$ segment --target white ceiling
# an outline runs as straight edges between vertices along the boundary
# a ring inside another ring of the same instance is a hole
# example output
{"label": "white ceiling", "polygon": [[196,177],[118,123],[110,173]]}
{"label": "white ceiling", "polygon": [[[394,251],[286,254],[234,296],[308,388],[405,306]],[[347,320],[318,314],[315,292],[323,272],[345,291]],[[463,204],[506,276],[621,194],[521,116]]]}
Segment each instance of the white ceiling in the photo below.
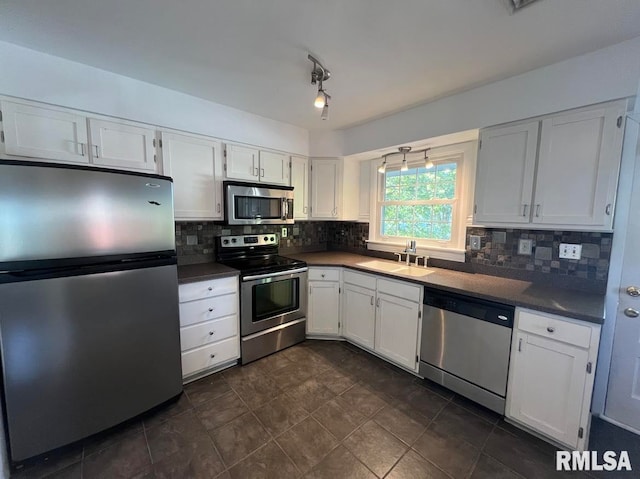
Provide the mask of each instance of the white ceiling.
{"label": "white ceiling", "polygon": [[[0,39],[76,61],[313,130],[343,128],[457,92],[582,54],[640,35],[640,0],[541,0],[511,15],[505,0],[137,0],[0,0]],[[314,87],[310,85],[311,64],[306,57],[310,51],[332,71],[332,77],[325,85],[332,98],[329,121],[321,121],[319,111],[313,107]]]}

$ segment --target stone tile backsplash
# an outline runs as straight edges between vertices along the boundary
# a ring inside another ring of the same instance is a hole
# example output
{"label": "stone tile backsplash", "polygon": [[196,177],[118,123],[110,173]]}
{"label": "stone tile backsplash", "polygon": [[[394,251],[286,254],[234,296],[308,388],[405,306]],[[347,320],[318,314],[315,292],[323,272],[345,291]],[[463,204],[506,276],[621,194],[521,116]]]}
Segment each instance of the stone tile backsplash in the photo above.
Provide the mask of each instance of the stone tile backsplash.
{"label": "stone tile backsplash", "polygon": [[[606,287],[613,233],[529,230],[480,228],[467,228],[466,237],[466,261],[478,272],[485,266],[496,272],[504,271],[505,275],[513,277],[515,271],[519,272],[522,278],[527,272],[561,276],[566,280],[584,280],[602,287]],[[582,244],[582,254],[580,260],[559,259],[559,243]],[[518,255],[519,239],[531,239],[533,244],[532,255]],[[470,250],[470,235],[481,236],[481,250]]]}
{"label": "stone tile backsplash", "polygon": [[[302,252],[323,251],[328,249],[348,251],[356,253],[366,254],[366,243],[369,225],[365,223],[347,222],[322,222],[304,221],[287,226],[287,237],[280,237],[280,250],[282,254]],[[246,226],[228,226],[210,222],[176,222],[175,227],[177,252],[179,264],[188,264],[211,261],[215,259],[215,237],[222,235],[232,235],[274,233],[281,235],[282,225]]]}

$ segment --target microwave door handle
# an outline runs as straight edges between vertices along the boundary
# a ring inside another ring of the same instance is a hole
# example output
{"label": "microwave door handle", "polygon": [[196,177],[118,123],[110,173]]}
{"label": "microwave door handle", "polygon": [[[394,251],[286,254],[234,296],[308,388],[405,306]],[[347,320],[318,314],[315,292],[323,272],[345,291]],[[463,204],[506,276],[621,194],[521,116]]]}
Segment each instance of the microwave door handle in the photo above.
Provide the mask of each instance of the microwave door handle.
{"label": "microwave door handle", "polygon": [[283,197],[282,200],[282,220],[286,220],[288,216],[288,203],[286,197]]}

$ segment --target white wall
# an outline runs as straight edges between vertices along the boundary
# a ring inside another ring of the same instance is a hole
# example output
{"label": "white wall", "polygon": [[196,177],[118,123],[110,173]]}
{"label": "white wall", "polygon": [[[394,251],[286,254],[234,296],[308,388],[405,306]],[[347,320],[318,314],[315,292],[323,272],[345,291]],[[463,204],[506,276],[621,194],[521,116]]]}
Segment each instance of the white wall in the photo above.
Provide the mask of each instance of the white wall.
{"label": "white wall", "polygon": [[[640,36],[628,41],[600,50],[448,97],[354,127],[343,130],[341,134],[344,145],[343,155],[349,155],[430,138],[446,134],[508,122],[586,105],[635,95],[640,77]],[[327,148],[332,148],[336,140],[327,135],[317,138],[312,134],[312,151],[318,156],[325,155],[323,141],[329,139]]]}
{"label": "white wall", "polygon": [[309,150],[309,135],[306,129],[259,116],[134,79],[4,42],[0,42],[0,94],[18,97],[152,124],[285,151],[308,156]]}

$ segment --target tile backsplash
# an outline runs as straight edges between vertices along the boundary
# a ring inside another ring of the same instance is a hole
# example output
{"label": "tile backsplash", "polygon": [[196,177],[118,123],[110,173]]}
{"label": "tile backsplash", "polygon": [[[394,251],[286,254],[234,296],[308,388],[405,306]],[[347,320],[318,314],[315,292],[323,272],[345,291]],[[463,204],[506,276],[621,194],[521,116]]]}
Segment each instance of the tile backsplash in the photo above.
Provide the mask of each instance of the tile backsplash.
{"label": "tile backsplash", "polygon": [[[481,228],[471,227],[466,230],[466,263],[470,263],[472,271],[525,279],[546,277],[554,282],[574,286],[593,286],[595,290],[605,291],[609,266],[613,233],[508,229]],[[580,260],[559,259],[559,243],[582,244],[582,256]],[[519,239],[531,239],[533,248],[530,255],[518,254]],[[472,250],[470,244],[470,235],[480,236],[480,250]]]}
{"label": "tile backsplash", "polygon": [[[287,226],[287,237],[280,237],[280,250],[281,254],[330,250],[340,250],[366,254],[366,241],[368,237],[368,224],[352,222],[322,222],[304,221]],[[228,226],[210,222],[176,222],[175,226],[177,254],[179,264],[189,264],[213,261],[215,256],[215,236],[228,235],[275,233],[281,235],[282,225],[240,226]]]}

